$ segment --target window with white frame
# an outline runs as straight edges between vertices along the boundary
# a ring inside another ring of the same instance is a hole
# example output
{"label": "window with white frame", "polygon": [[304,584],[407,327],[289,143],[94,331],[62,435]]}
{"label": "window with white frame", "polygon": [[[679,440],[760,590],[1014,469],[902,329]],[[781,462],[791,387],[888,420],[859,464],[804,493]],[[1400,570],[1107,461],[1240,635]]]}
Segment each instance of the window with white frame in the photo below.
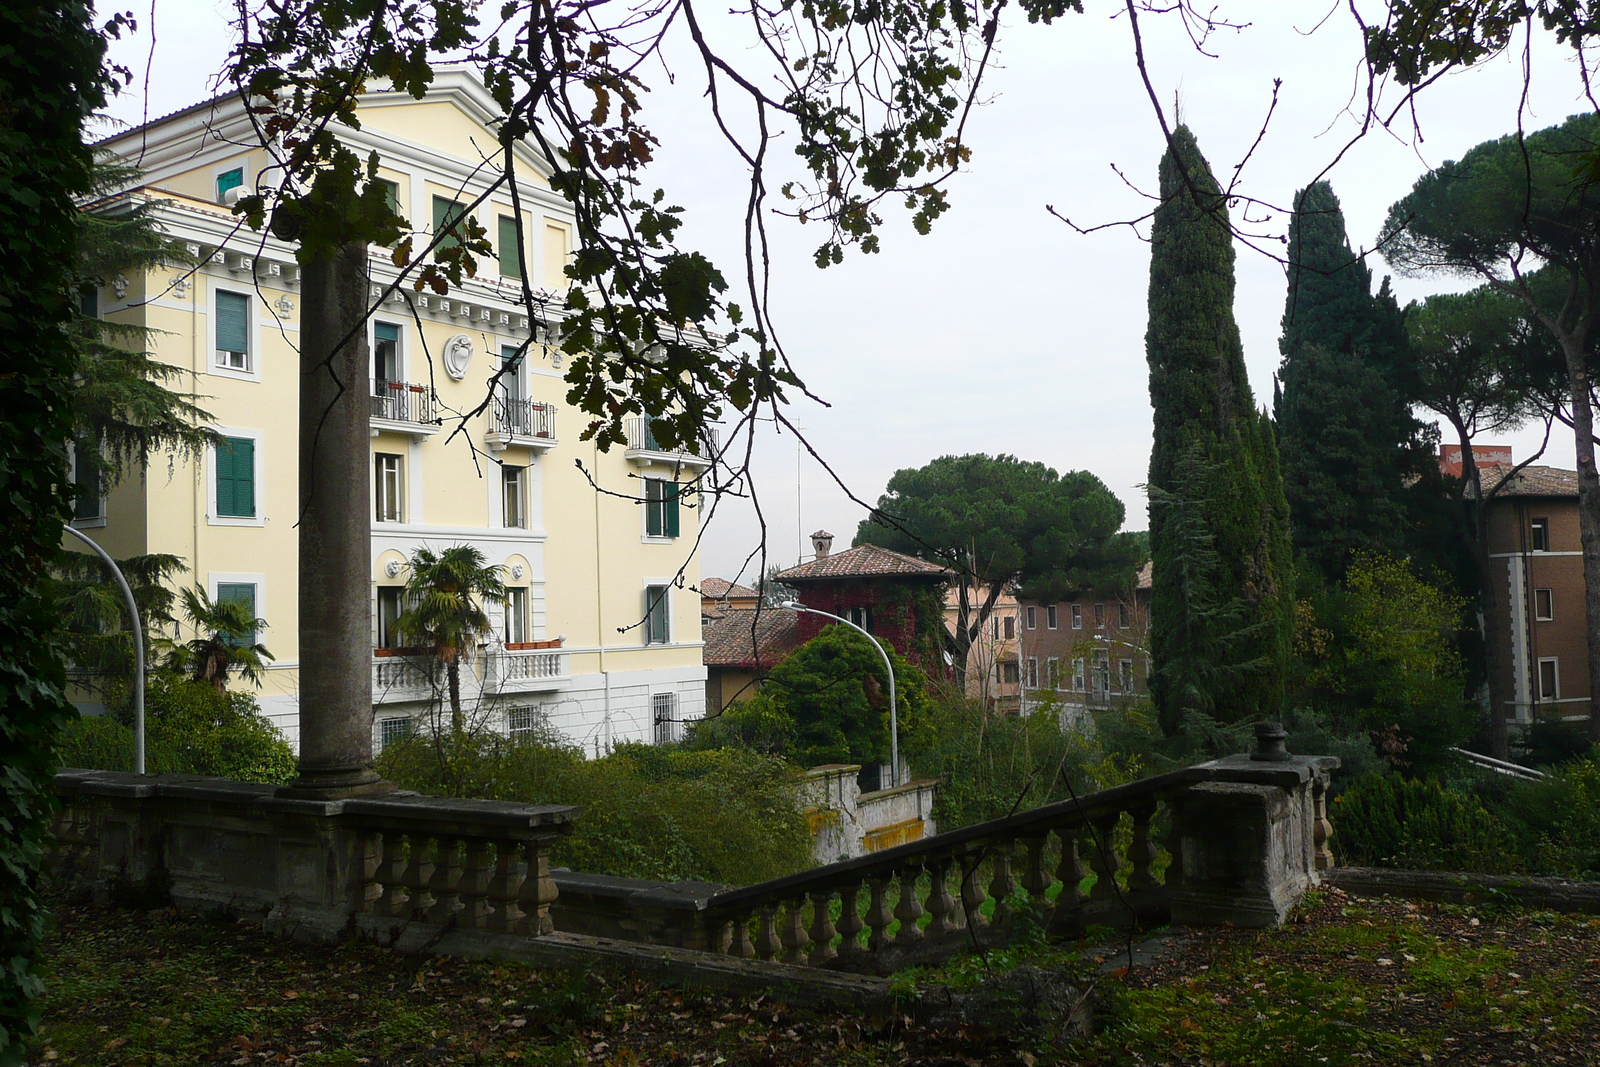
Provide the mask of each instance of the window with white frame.
{"label": "window with white frame", "polygon": [[1060,661],[1058,657],[1050,657],[1046,659],[1045,678],[1045,687],[1053,690],[1060,687]]}
{"label": "window with white frame", "polygon": [[400,586],[379,586],[376,592],[377,603],[376,620],[377,626],[376,647],[382,649],[394,649],[402,646],[402,642],[398,627],[398,621],[404,610],[404,588]]}
{"label": "window with white frame", "polygon": [[1082,628],[1083,623],[1081,606],[1074,603],[1071,607],[1071,629],[1078,630]]}
{"label": "window with white frame", "polygon": [[1037,628],[1036,605],[1028,605],[1026,608],[1026,628],[1032,630]]}
{"label": "window with white frame", "polygon": [[514,587],[506,589],[506,600],[504,606],[504,640],[507,645],[525,643],[528,639],[528,606],[529,596],[527,588]]}
{"label": "window with white frame", "polygon": [[99,472],[100,467],[90,449],[79,449],[75,445],[70,447],[71,480],[74,491],[74,522],[90,522],[105,518],[103,495]]}
{"label": "window with white frame", "polygon": [[376,522],[404,522],[404,457],[398,454],[374,453],[374,485],[376,505]]}
{"label": "window with white frame", "polygon": [[219,368],[246,373],[252,371],[250,347],[250,299],[248,295],[219,289],[215,294],[215,363]]}
{"label": "window with white frame", "polygon": [[1125,693],[1133,693],[1135,689],[1133,662],[1128,659],[1122,659],[1118,661],[1120,688]]}
{"label": "window with white frame", "polygon": [[256,494],[256,442],[254,438],[222,436],[213,449],[213,476],[216,516],[226,518],[254,518],[258,516]]}
{"label": "window with white frame", "polygon": [[1105,607],[1104,603],[1097,603],[1093,606],[1094,624],[1096,631],[1104,631],[1106,619]]}
{"label": "window with white frame", "polygon": [[1531,550],[1537,552],[1550,551],[1551,546],[1550,531],[1550,520],[1546,517],[1533,518],[1530,524],[1530,532]]}
{"label": "window with white frame", "polygon": [[376,321],[373,325],[373,376],[372,387],[374,396],[388,398],[391,384],[403,382],[401,359],[401,328],[398,324]]}
{"label": "window with white frame", "polygon": [[1086,686],[1085,659],[1075,657],[1072,661],[1072,690],[1078,692],[1085,692]]}
{"label": "window with white frame", "polygon": [[380,750],[387,747],[391,744],[402,741],[409,737],[412,732],[412,718],[404,716],[383,718],[379,720],[379,740]]}
{"label": "window with white frame", "polygon": [[679,497],[680,489],[678,482],[647,477],[644,481],[646,520],[646,535],[654,537],[677,538],[680,534]]}
{"label": "window with white frame", "polygon": [[547,717],[542,706],[529,705],[509,707],[506,712],[506,723],[508,736],[515,738],[538,734],[542,732],[547,721]]}
{"label": "window with white frame", "polygon": [[1131,612],[1129,606],[1125,603],[1118,603],[1118,626],[1122,629],[1127,629],[1132,625]]}
{"label": "window with white frame", "polygon": [[652,694],[652,716],[654,729],[653,734],[655,743],[660,744],[672,743],[680,740],[678,713],[678,694],[670,692]]}
{"label": "window with white frame", "polygon": [[1093,655],[1091,682],[1095,694],[1100,697],[1104,697],[1109,693],[1110,685],[1110,668],[1109,653],[1104,650],[1096,650]]}
{"label": "window with white frame", "polygon": [[[240,582],[217,582],[215,599],[215,604],[231,603],[239,605],[246,617],[254,621],[257,617],[257,587],[254,583]],[[253,628],[230,641],[240,647],[250,647],[255,645],[257,640],[256,632]]]}
{"label": "window with white frame", "polygon": [[1548,588],[1536,588],[1534,592],[1535,617],[1537,621],[1553,621],[1553,590]]}
{"label": "window with white frame", "polygon": [[216,174],[216,199],[218,203],[227,204],[227,194],[234,189],[242,188],[244,181],[244,168],[240,166]]}
{"label": "window with white frame", "polygon": [[1019,683],[1020,673],[1019,664],[1012,659],[996,665],[999,681],[1005,684],[1015,684]]}
{"label": "window with white frame", "polygon": [[[1005,639],[1014,639],[1016,635],[1016,620],[1014,616],[1008,615],[1004,617],[1004,623],[1003,627]],[[1033,610],[1030,606],[1028,611],[1031,618]]]}
{"label": "window with white frame", "polygon": [[1035,657],[1028,657],[1026,676],[1027,680],[1026,684],[1028,688],[1038,688],[1039,682],[1038,659]]}
{"label": "window with white frame", "polygon": [[1559,663],[1556,657],[1538,659],[1539,700],[1543,702],[1553,702],[1560,700],[1559,671]]}
{"label": "window with white frame", "polygon": [[526,468],[522,466],[506,464],[501,467],[503,525],[507,528],[521,529],[527,527],[528,523],[526,500]]}
{"label": "window with white frame", "polygon": [[644,635],[646,644],[665,644],[670,642],[670,591],[667,585],[650,585],[645,588],[645,606]]}
{"label": "window with white frame", "polygon": [[994,640],[999,640],[1000,636],[1000,620],[999,616],[993,616],[991,622],[992,636]]}
{"label": "window with white frame", "polygon": [[1046,624],[1048,629],[1053,630],[1058,629],[1058,609],[1057,605],[1049,605],[1046,610]]}
{"label": "window with white frame", "polygon": [[870,605],[847,608],[844,613],[846,618],[852,623],[871,634],[875,632],[873,610]]}

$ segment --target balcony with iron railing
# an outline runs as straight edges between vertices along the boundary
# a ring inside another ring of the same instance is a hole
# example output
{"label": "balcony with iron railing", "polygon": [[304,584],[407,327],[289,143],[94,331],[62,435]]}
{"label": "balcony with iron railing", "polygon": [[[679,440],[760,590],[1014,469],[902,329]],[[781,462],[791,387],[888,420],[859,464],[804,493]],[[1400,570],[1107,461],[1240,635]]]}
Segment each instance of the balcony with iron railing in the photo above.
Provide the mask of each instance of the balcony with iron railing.
{"label": "balcony with iron railing", "polygon": [[660,464],[677,467],[705,467],[710,465],[718,450],[718,431],[714,428],[706,428],[699,439],[685,446],[669,447],[658,439],[653,420],[643,416],[627,418],[624,426],[627,443],[625,458],[642,465]]}
{"label": "balcony with iron railing", "polygon": [[485,440],[492,451],[500,451],[509,446],[529,447],[538,450],[548,450],[556,445],[556,410],[554,404],[496,395],[488,411],[489,427]]}
{"label": "balcony with iron railing", "polygon": [[370,417],[374,428],[420,436],[432,435],[439,431],[441,422],[438,411],[437,395],[430,386],[382,379],[370,379]]}

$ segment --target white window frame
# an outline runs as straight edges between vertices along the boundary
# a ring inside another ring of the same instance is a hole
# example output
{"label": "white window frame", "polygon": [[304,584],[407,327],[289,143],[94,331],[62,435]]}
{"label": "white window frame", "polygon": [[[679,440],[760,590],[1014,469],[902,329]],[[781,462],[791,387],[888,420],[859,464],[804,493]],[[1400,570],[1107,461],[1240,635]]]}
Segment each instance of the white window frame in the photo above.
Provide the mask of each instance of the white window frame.
{"label": "white window frame", "polygon": [[1071,607],[1071,629],[1080,631],[1083,627],[1083,619],[1081,605],[1074,603]]}
{"label": "white window frame", "polygon": [[652,743],[659,744],[676,742],[681,739],[679,712],[680,705],[679,694],[675,691],[659,691],[651,694]]}
{"label": "white window frame", "polygon": [[[219,586],[223,584],[247,584],[254,585],[255,617],[270,621],[267,606],[267,596],[266,575],[262,573],[228,572],[208,572],[206,580],[207,594],[214,603],[216,601]],[[257,640],[261,639],[258,633]]]}
{"label": "white window frame", "polygon": [[[1529,540],[1530,552],[1540,553],[1551,551],[1551,524],[1548,517],[1534,517],[1529,520]],[[1542,529],[1545,544],[1542,548],[1534,546],[1535,534],[1535,529]]]}
{"label": "white window frame", "polygon": [[1121,689],[1125,693],[1132,693],[1136,691],[1136,679],[1133,660],[1124,658],[1118,660],[1118,678]]}
{"label": "white window frame", "polygon": [[[1535,588],[1533,600],[1534,617],[1535,621],[1553,621],[1554,617],[1553,604],[1553,588]],[[1544,594],[1549,610],[1547,614],[1540,614],[1539,602],[1541,593]]]}
{"label": "white window frame", "polygon": [[[673,599],[673,588],[671,580],[647,580],[644,585],[642,604],[646,615],[641,626],[641,644],[647,647],[659,647],[670,646],[673,642],[673,621],[672,617]],[[651,590],[660,588],[665,592],[660,601],[665,619],[667,632],[664,640],[654,640],[651,625],[652,601]]]}
{"label": "white window frame", "polygon": [[[380,753],[388,744],[405,739],[411,736],[414,729],[414,717],[407,715],[388,715],[376,720],[377,744],[377,749]],[[403,731],[397,729],[393,731],[396,735],[391,738],[391,725],[404,722],[405,726]]]}
{"label": "white window frame", "polygon": [[[1542,657],[1537,660],[1536,681],[1538,688],[1537,703],[1558,703],[1561,699],[1561,689],[1559,659],[1555,657]],[[1543,668],[1546,663],[1552,665],[1554,677],[1554,692],[1548,696],[1544,693],[1543,678],[1544,672]]]}
{"label": "white window frame", "polygon": [[1037,630],[1037,614],[1035,605],[1026,605],[1026,628],[1029,630]]}
{"label": "white window frame", "polygon": [[1016,638],[1017,630],[1015,617],[1010,615],[1004,616],[1005,625],[1002,626],[1002,632],[1005,640],[1013,640]]}
{"label": "white window frame", "polygon": [[407,362],[408,348],[405,322],[395,317],[374,315],[370,321],[368,329],[369,351],[368,367],[369,391],[371,387],[371,366],[375,353],[377,340],[375,327],[379,324],[396,327],[398,333],[396,348],[396,381],[407,382]]}
{"label": "white window frame", "polygon": [[[406,523],[408,489],[406,474],[408,455],[404,454],[374,450],[371,454],[374,469],[373,474],[371,509],[370,513],[374,524],[391,525],[402,525]],[[400,498],[396,510],[398,518],[380,518],[380,504],[383,500],[383,487],[377,466],[379,458],[393,458],[398,460],[400,465],[396,480]]]}
{"label": "white window frame", "polygon": [[[514,738],[526,735],[540,733],[549,724],[549,714],[543,704],[510,706],[505,709],[505,728],[507,736]],[[518,723],[519,713],[523,713],[526,717],[524,722]]]}
{"label": "white window frame", "polygon": [[263,527],[266,523],[264,464],[264,431],[215,425],[210,428],[222,437],[249,439],[253,440],[253,474],[256,516],[219,516],[216,489],[216,457],[214,445],[207,445],[203,462],[207,496],[207,526]]}
{"label": "white window frame", "polygon": [[[374,586],[372,613],[372,640],[374,649],[399,647],[392,644],[387,645],[383,643],[384,635],[383,631],[381,602],[384,590],[395,590],[399,600],[399,611],[395,618],[404,613],[405,608],[404,585],[380,584]],[[398,634],[388,635],[398,639]]]}
{"label": "white window frame", "polygon": [[1086,662],[1084,658],[1079,657],[1072,659],[1072,691],[1082,693],[1086,691]]}
{"label": "white window frame", "polygon": [[1052,689],[1059,689],[1061,677],[1060,670],[1060,658],[1052,656],[1046,659],[1045,673],[1046,687]]}
{"label": "white window frame", "polygon": [[[70,525],[75,529],[104,528],[107,524],[107,493],[103,491],[97,494],[97,514],[94,516],[72,519]],[[74,442],[68,442],[69,476],[69,484],[77,488],[78,480],[76,446]],[[74,510],[77,505],[74,499]]]}
{"label": "white window frame", "polygon": [[211,202],[219,204],[227,203],[217,195],[217,184],[222,175],[234,170],[241,171],[241,196],[249,195],[252,188],[252,174],[247,155],[246,157],[235,157],[223,163],[214,166],[211,170],[209,187]]}
{"label": "white window frame", "polygon": [[1027,658],[1026,679],[1026,688],[1033,689],[1039,689],[1039,662],[1037,657],[1031,656]]}
{"label": "white window frame", "polygon": [[[531,640],[530,602],[531,598],[528,586],[512,586],[507,588],[507,598],[502,607],[502,632],[506,644],[527,642]],[[520,635],[513,638],[513,618],[518,624],[516,629]]]}
{"label": "white window frame", "polygon": [[1052,604],[1046,607],[1046,621],[1047,629],[1052,630],[1058,630],[1059,614],[1057,605]]}
{"label": "white window frame", "polygon": [[[528,491],[529,482],[528,465],[502,464],[500,483],[500,511],[501,527],[507,529],[528,530],[530,526]],[[509,520],[513,517],[509,514],[509,499],[506,492],[507,485],[512,483],[516,486],[519,521],[514,523]],[[506,476],[512,470],[518,471],[514,479]]]}
{"label": "white window frame", "polygon": [[[641,532],[641,543],[671,545],[675,539],[666,535],[666,498],[654,502],[650,500],[648,487],[641,484],[641,498],[643,505],[640,509]],[[661,525],[663,534],[650,534],[649,529],[649,519],[652,506],[660,507],[662,521]],[[641,483],[656,482],[664,484],[675,481],[676,479],[641,476]]]}
{"label": "white window frame", "polygon": [[[261,379],[261,315],[257,306],[259,297],[251,288],[208,278],[208,318],[206,324],[206,364],[208,373],[215,376],[260,383]],[[222,291],[247,298],[247,333],[249,350],[246,354],[247,367],[243,370],[218,365],[216,348],[217,296]]]}

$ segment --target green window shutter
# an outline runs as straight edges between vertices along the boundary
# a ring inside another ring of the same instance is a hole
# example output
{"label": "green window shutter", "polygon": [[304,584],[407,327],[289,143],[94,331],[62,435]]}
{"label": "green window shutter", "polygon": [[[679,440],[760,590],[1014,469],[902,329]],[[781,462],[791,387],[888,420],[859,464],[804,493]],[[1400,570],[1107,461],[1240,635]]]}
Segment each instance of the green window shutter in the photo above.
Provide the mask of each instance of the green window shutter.
{"label": "green window shutter", "polygon": [[377,179],[379,187],[383,190],[385,203],[389,210],[399,216],[399,187],[398,182],[381,178]]}
{"label": "green window shutter", "polygon": [[[463,204],[436,195],[432,200],[434,231],[436,235],[449,229],[466,215]],[[437,252],[460,245],[460,241],[456,233],[451,233],[435,247]]]}
{"label": "green window shutter", "polygon": [[501,276],[510,277],[520,277],[522,273],[522,258],[515,218],[502,216],[499,219],[498,234],[499,268]]}
{"label": "green window shutter", "polygon": [[664,492],[665,532],[666,536],[674,538],[680,536],[680,516],[679,507],[680,487],[677,482],[663,483]]}
{"label": "green window shutter", "polygon": [[217,175],[217,198],[220,202],[228,191],[243,185],[243,168],[236,168]]}
{"label": "green window shutter", "polygon": [[228,292],[217,292],[216,297],[216,350],[228,352],[248,353],[249,299],[246,295]]}
{"label": "green window shutter", "polygon": [[394,323],[374,323],[374,336],[376,340],[398,343],[399,339],[399,326]]}
{"label": "green window shutter", "polygon": [[247,438],[224,438],[215,451],[217,512],[218,516],[256,518],[254,483],[254,440]]}
{"label": "green window shutter", "polygon": [[[256,586],[252,583],[224,583],[218,582],[215,603],[237,603],[242,605],[249,618],[253,619],[257,617],[256,604]],[[240,638],[239,645],[252,646],[256,643],[256,633],[252,630]]]}

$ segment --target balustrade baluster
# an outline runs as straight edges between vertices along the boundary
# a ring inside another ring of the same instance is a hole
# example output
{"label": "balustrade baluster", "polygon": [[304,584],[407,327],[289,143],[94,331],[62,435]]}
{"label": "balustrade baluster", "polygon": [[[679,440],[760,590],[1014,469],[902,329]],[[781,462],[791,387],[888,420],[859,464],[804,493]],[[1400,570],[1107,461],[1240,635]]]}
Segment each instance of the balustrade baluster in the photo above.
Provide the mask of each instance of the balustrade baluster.
{"label": "balustrade baluster", "polygon": [[1080,826],[1058,831],[1058,837],[1061,847],[1061,857],[1057,871],[1057,878],[1064,884],[1056,902],[1058,910],[1064,907],[1076,909],[1087,899],[1080,885],[1089,873],[1081,858],[1079,836],[1083,830]]}
{"label": "balustrade baluster", "polygon": [[1021,884],[1036,905],[1042,906],[1047,903],[1047,892],[1054,880],[1047,868],[1045,853],[1049,835],[1045,833],[1024,839],[1026,857]]}
{"label": "balustrade baluster", "polygon": [[707,942],[707,951],[717,954],[728,955],[733,938],[732,921],[726,918],[707,920],[708,937]]}
{"label": "balustrade baluster", "polygon": [[776,920],[777,904],[765,904],[757,907],[758,924],[755,948],[756,957],[766,962],[775,962],[781,946],[776,929]]}
{"label": "balustrade baluster", "polygon": [[405,914],[415,920],[423,920],[434,902],[428,888],[433,872],[433,855],[434,842],[430,835],[411,833],[405,835],[408,847],[407,862],[400,881],[405,890]]}
{"label": "balustrade baluster", "polygon": [[1183,883],[1183,860],[1182,837],[1178,823],[1178,813],[1169,805],[1170,820],[1171,824],[1166,841],[1166,846],[1170,859],[1169,865],[1164,873],[1164,884],[1170,891],[1178,888]]}
{"label": "balustrade baluster", "polygon": [[1000,841],[992,844],[989,851],[992,857],[993,867],[993,874],[989,887],[989,895],[995,903],[991,923],[999,925],[1010,917],[1011,910],[1008,900],[1016,887],[1011,868],[1011,860],[1014,841]]}
{"label": "balustrade baluster", "polygon": [[490,916],[488,897],[488,883],[490,875],[490,841],[480,838],[467,839],[464,851],[464,861],[459,883],[459,892],[461,907],[458,919],[459,924],[472,929],[487,929]]}
{"label": "balustrade baluster", "polygon": [[1114,812],[1107,815],[1098,816],[1090,820],[1093,831],[1090,842],[1089,864],[1097,877],[1089,898],[1095,902],[1113,899],[1117,893],[1115,877],[1121,865],[1115,850],[1114,833],[1121,812]]}
{"label": "balustrade baluster", "polygon": [[833,945],[836,930],[831,917],[831,905],[836,892],[832,888],[819,891],[813,891],[810,895],[813,913],[813,921],[810,929],[811,949],[808,963],[814,967],[819,967],[836,958],[838,954]]}
{"label": "balustrade baluster", "polygon": [[981,865],[983,854],[982,849],[975,849],[964,854],[957,862],[961,877],[960,897],[963,921],[975,929],[989,924],[982,912],[982,905],[988,897],[981,881]]}
{"label": "balustrade baluster", "polygon": [[382,885],[377,878],[377,870],[381,863],[382,851],[382,835],[377,831],[368,831],[362,835],[360,843],[361,853],[360,859],[362,871],[360,895],[357,904],[359,911],[371,913],[376,902],[382,893]]}
{"label": "balustrade baluster", "polygon": [[918,880],[921,873],[921,867],[909,867],[898,872],[899,893],[894,915],[901,922],[895,939],[897,943],[908,944],[922,940],[923,932],[917,924],[924,911],[917,897]]}
{"label": "balustrade baluster", "polygon": [[487,897],[493,909],[488,921],[488,928],[503,933],[513,933],[521,929],[523,917],[518,901],[524,878],[518,864],[517,846],[514,842],[501,841],[496,844],[494,872],[486,888]]}
{"label": "balustrade baluster", "polygon": [[405,864],[404,836],[398,832],[386,831],[382,834],[381,857],[373,876],[379,887],[379,894],[373,903],[371,910],[380,915],[394,917],[405,916],[407,896],[402,880]]}
{"label": "balustrade baluster", "polygon": [[890,878],[887,876],[869,878],[870,902],[865,920],[869,930],[868,945],[869,952],[876,952],[887,942],[887,930],[893,919],[893,914],[887,904],[887,892]]}
{"label": "balustrade baluster", "polygon": [[1153,874],[1152,867],[1158,851],[1150,838],[1150,825],[1156,810],[1156,803],[1153,798],[1146,802],[1130,805],[1129,812],[1132,819],[1132,839],[1127,853],[1131,867],[1128,878],[1129,890],[1153,888],[1159,884]]}
{"label": "balustrade baluster", "polygon": [[523,849],[527,862],[526,874],[519,897],[519,905],[524,914],[525,932],[538,936],[552,932],[554,925],[550,912],[550,907],[558,897],[558,889],[550,874],[548,854],[542,847],[529,842]]}
{"label": "balustrade baluster", "polygon": [[741,958],[752,958],[757,954],[750,935],[749,925],[753,916],[753,912],[741,911],[734,916],[730,925],[730,939],[724,953]]}
{"label": "balustrade baluster", "polygon": [[1313,811],[1313,845],[1314,869],[1318,871],[1331,870],[1335,865],[1335,858],[1328,843],[1332,835],[1333,829],[1327,815],[1327,780],[1318,776],[1312,783]]}
{"label": "balustrade baluster", "polygon": [[810,940],[805,928],[804,915],[805,897],[801,896],[784,902],[784,912],[779,931],[784,950],[782,957],[782,962],[793,965],[803,965],[806,961],[806,949]]}
{"label": "balustrade baluster", "polygon": [[930,921],[925,932],[930,939],[938,939],[960,929],[959,911],[948,887],[948,875],[952,862],[949,857],[928,862],[927,868],[931,882],[927,905]]}
{"label": "balustrade baluster", "polygon": [[459,892],[461,869],[459,853],[460,839],[453,836],[440,836],[437,840],[437,851],[432,875],[429,880],[428,886],[434,902],[427,912],[428,921],[441,924],[451,922],[459,906]]}
{"label": "balustrade baluster", "polygon": [[866,927],[860,915],[859,899],[860,885],[847,886],[840,894],[841,906],[840,918],[837,924],[837,930],[841,937],[838,954],[842,959],[852,959],[862,954],[863,949],[859,941],[859,934]]}

